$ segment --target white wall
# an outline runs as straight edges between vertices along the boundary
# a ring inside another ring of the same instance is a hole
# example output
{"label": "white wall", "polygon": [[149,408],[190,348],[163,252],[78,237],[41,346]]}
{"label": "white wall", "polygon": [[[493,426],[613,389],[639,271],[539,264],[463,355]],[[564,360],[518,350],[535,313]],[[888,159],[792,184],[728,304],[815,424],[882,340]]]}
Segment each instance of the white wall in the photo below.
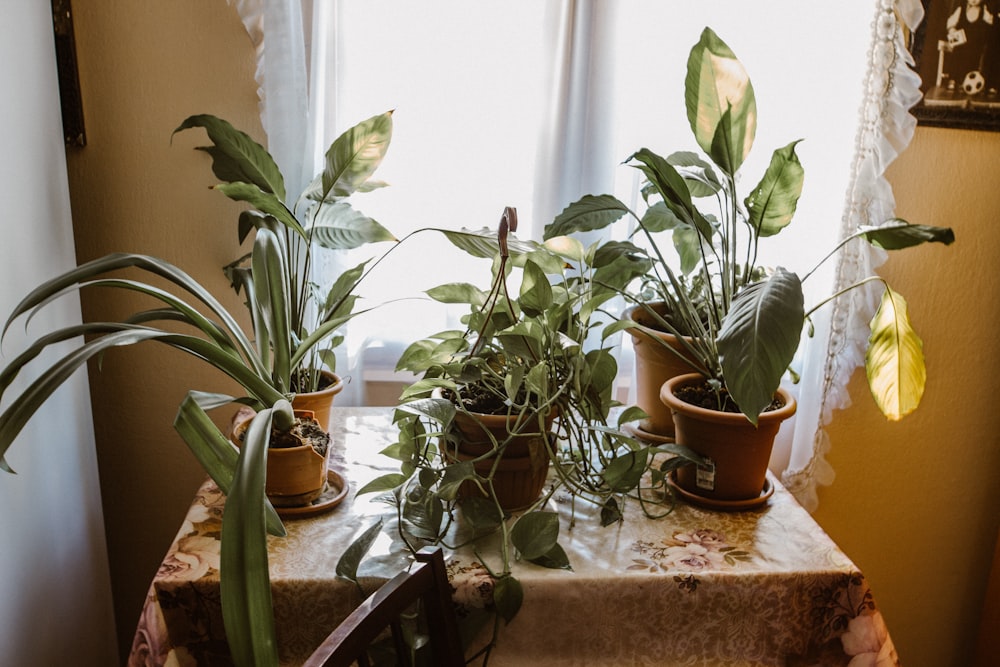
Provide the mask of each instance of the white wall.
{"label": "white wall", "polygon": [[[7,462],[18,474],[0,473],[0,531],[0,663],[28,667],[58,665],[104,666],[118,664],[88,386],[82,371],[72,378],[47,403],[48,415],[32,419],[7,454]],[[4,212],[0,224],[0,313],[4,317],[31,286],[75,264],[70,208],[60,114],[50,4],[36,0],[6,1],[0,26],[0,195]],[[29,333],[80,320],[79,300],[65,297],[32,323]],[[24,341],[24,327],[19,322],[3,345],[4,359],[10,359]],[[25,387],[29,378],[20,378],[8,393]],[[2,403],[4,408],[11,402],[8,394]]]}

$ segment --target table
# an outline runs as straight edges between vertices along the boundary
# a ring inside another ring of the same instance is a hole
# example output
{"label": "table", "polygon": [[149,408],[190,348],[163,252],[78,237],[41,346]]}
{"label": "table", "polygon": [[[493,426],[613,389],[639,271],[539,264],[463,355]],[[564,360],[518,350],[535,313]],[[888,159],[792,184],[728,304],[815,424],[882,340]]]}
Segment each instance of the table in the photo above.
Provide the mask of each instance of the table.
{"label": "table", "polygon": [[[563,517],[560,541],[570,557],[572,571],[546,569],[529,563],[516,563],[513,570],[525,589],[522,610],[501,633],[490,666],[751,665],[898,665],[898,660],[883,619],[863,574],[773,477],[775,491],[766,506],[752,511],[725,513],[679,503],[673,513],[656,521],[645,518],[634,505],[627,508],[624,522],[603,528],[596,519],[597,509],[577,502],[574,527],[570,528],[567,498],[552,501]],[[354,491],[381,474],[398,470],[395,462],[377,453],[396,439],[387,408],[335,408],[330,429],[335,441],[330,465],[348,478],[352,491],[337,509],[311,518],[286,520],[287,537],[269,539],[270,574],[282,665],[297,665],[364,597],[358,587],[335,576],[336,564],[347,545],[387,509],[369,493],[355,500]],[[151,585],[136,633],[128,665],[229,665],[219,602],[219,538],[224,497],[210,479],[202,486]],[[477,605],[491,590],[491,581],[469,550],[448,553],[455,600],[460,610]],[[384,531],[359,572],[366,594],[406,566],[403,547]],[[479,551],[488,562],[493,551]]]}

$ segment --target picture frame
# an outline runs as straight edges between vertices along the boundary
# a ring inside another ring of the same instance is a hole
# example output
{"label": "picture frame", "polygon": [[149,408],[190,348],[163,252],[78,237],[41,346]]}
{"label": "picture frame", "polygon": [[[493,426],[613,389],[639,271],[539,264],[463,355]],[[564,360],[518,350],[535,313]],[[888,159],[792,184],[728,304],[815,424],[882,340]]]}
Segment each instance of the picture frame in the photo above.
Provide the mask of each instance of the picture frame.
{"label": "picture frame", "polygon": [[[975,0],[922,0],[926,15],[919,27],[909,37],[909,49],[915,60],[915,71],[920,75],[922,98],[911,110],[919,125],[925,126],[992,131],[1000,131],[1000,14],[994,16],[991,26],[983,16],[993,11],[985,2],[979,1],[979,9],[962,16],[969,4],[976,4]],[[976,17],[974,21],[967,20],[969,15]]]}

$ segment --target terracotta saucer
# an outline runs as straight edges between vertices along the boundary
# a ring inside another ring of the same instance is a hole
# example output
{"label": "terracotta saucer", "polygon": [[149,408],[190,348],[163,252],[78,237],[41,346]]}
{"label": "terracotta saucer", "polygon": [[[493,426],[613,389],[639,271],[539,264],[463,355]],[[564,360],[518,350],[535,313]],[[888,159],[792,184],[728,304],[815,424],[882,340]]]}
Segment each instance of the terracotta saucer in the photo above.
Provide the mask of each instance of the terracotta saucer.
{"label": "terracotta saucer", "polygon": [[675,439],[669,436],[665,436],[644,430],[635,424],[628,424],[621,428],[622,430],[638,439],[651,444],[664,444],[675,443]]}
{"label": "terracotta saucer", "polygon": [[281,518],[305,518],[328,512],[341,503],[347,494],[349,486],[341,475],[331,469],[327,471],[327,485],[323,492],[318,498],[308,505],[293,507],[276,507],[275,509]]}
{"label": "terracotta saucer", "polygon": [[774,491],[774,486],[769,479],[765,478],[764,486],[759,496],[750,499],[740,500],[720,500],[702,496],[680,487],[675,480],[676,471],[671,471],[667,478],[668,482],[677,495],[692,504],[706,508],[724,511],[744,511],[757,508],[767,503]]}

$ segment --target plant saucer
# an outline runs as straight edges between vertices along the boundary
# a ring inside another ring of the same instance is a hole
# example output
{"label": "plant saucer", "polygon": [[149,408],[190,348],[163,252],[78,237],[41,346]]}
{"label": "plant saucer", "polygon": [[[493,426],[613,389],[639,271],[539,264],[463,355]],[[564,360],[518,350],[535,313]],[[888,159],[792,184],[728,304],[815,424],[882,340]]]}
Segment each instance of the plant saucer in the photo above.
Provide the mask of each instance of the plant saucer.
{"label": "plant saucer", "polygon": [[327,484],[322,494],[308,505],[289,507],[274,507],[281,518],[306,518],[327,512],[333,509],[341,503],[347,494],[349,486],[340,474],[332,470],[327,470]]}
{"label": "plant saucer", "polygon": [[774,486],[769,478],[765,478],[764,486],[760,494],[754,498],[739,500],[720,500],[699,495],[681,487],[677,483],[675,477],[676,471],[671,471],[666,479],[676,494],[691,504],[710,509],[725,511],[744,511],[754,509],[764,505],[774,493]]}

